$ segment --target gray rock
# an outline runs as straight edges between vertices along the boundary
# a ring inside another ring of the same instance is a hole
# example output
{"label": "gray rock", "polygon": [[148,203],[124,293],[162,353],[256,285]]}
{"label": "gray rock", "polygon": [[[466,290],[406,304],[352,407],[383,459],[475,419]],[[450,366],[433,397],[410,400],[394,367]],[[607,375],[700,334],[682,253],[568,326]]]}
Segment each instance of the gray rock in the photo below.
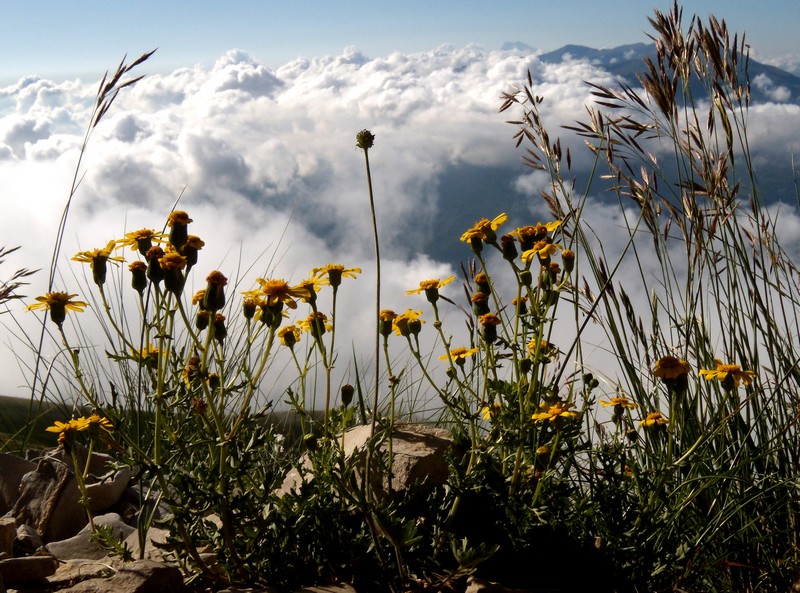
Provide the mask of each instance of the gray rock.
{"label": "gray rock", "polygon": [[146,559],[157,561],[164,561],[165,551],[157,546],[166,542],[169,535],[169,530],[151,526],[146,535],[145,540],[144,555],[140,554],[140,544],[138,530],[128,535],[124,543],[131,551],[134,558],[138,558],[141,556]]}
{"label": "gray rock", "polygon": [[13,554],[13,546],[17,532],[15,519],[12,517],[2,517],[0,520],[0,554]]}
{"label": "gray rock", "polygon": [[22,551],[31,554],[44,547],[44,543],[41,537],[37,531],[31,525],[21,524],[16,529],[16,543]]}
{"label": "gray rock", "polygon": [[[391,491],[403,491],[425,479],[429,485],[445,483],[449,474],[446,454],[452,445],[452,437],[447,430],[412,424],[399,424],[394,427],[392,442],[392,468]],[[367,446],[371,438],[371,425],[361,425],[346,431],[344,435],[343,453],[348,459],[355,456],[359,478],[363,475],[367,457]],[[298,490],[303,481],[313,479],[311,461],[305,455],[300,468],[293,468],[287,475],[278,493],[285,493]],[[389,488],[388,476],[383,476],[383,483],[377,482],[372,485],[386,492]],[[380,446],[378,450],[385,460],[388,455],[388,438]]]}
{"label": "gray rock", "polygon": [[[79,559],[98,560],[108,555],[108,550],[98,541],[93,541],[91,528],[87,525],[73,537],[57,542],[52,542],[46,545],[47,551],[60,560]],[[122,542],[136,530],[124,523],[116,512],[93,518],[95,525],[110,528],[118,541]]]}
{"label": "gray rock", "polygon": [[90,579],[105,578],[112,576],[115,570],[113,564],[103,561],[80,559],[61,561],[54,574],[46,579],[53,590],[59,590],[73,586],[82,581]]}
{"label": "gray rock", "polygon": [[109,578],[95,578],[86,580],[66,589],[62,589],[62,593],[183,593],[187,591],[180,570],[176,567],[148,560],[138,560],[120,566],[118,571]]}
{"label": "gray rock", "polygon": [[57,560],[51,556],[39,555],[19,558],[13,558],[0,560],[0,576],[6,585],[41,580],[55,573],[57,566]]}
{"label": "gray rock", "polygon": [[[54,454],[41,457],[35,470],[22,477],[20,495],[11,512],[18,524],[27,524],[35,528],[46,542],[60,541],[71,537],[80,531],[88,522],[86,510],[80,501],[81,497],[77,481],[71,470],[72,462],[64,463],[64,450],[57,450]],[[113,506],[127,486],[130,479],[130,472],[124,469],[117,471],[108,471],[99,482],[87,484],[87,492],[90,502],[90,507],[93,513],[100,513]],[[108,469],[109,456],[93,456],[89,467]]]}
{"label": "gray rock", "polygon": [[36,464],[32,462],[10,454],[2,453],[0,456],[0,515],[3,515],[12,509],[20,494],[20,485],[24,475],[36,469]]}

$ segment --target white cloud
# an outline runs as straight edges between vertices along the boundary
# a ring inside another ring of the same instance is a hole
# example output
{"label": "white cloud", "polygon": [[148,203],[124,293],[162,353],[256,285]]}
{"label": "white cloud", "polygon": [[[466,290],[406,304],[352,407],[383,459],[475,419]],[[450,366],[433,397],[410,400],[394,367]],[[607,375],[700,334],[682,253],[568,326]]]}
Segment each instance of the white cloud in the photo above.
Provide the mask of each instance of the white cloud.
{"label": "white cloud", "polygon": [[[485,52],[479,48],[443,46],[428,52],[370,59],[351,47],[338,56],[295,60],[273,71],[239,49],[226,53],[210,68],[194,66],[148,77],[122,92],[102,123],[94,131],[84,163],[84,175],[69,218],[59,268],[71,285],[69,257],[80,250],[98,247],[132,229],[161,226],[177,197],[195,221],[191,230],[205,240],[200,269],[254,267],[246,279],[273,274],[299,281],[313,267],[333,261],[364,268],[364,276],[343,292],[342,313],[352,320],[353,338],[361,344],[372,329],[373,243],[362,153],[355,148],[355,133],[366,127],[377,135],[370,157],[384,264],[384,303],[398,310],[425,305],[424,300],[410,301],[402,293],[424,278],[448,276],[455,271],[449,264],[435,261],[419,247],[436,238],[441,221],[459,220],[460,211],[441,211],[441,174],[452,167],[516,166],[520,154],[511,137],[516,130],[504,122],[519,114],[498,113],[501,93],[523,83],[530,68],[543,103],[540,107],[545,125],[557,135],[559,126],[584,116],[589,93],[585,79],[610,86],[614,79],[585,60],[544,65],[535,55],[514,50]],[[21,245],[25,266],[46,268],[96,90],[96,83],[25,78],[0,90],[0,193],[4,201],[4,245]],[[754,133],[757,144],[798,138],[792,106],[751,107],[751,115],[769,134]],[[538,174],[516,179],[516,190],[533,193],[547,182]],[[465,196],[486,201],[487,216],[508,208],[495,196]],[[573,146],[573,166],[591,160],[570,134],[563,135]],[[0,391],[14,392],[23,379],[7,375],[0,378]],[[31,295],[43,293],[46,273],[42,272],[26,292]],[[18,315],[30,331],[34,314]],[[496,195],[508,194],[514,177]],[[531,210],[544,221],[547,213]]]}

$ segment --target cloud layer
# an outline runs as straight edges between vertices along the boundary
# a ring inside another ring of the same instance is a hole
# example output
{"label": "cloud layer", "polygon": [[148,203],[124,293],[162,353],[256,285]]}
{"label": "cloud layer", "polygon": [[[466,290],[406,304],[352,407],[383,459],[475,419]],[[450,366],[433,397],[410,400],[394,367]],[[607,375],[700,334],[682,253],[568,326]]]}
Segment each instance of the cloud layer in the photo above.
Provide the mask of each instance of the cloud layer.
{"label": "cloud layer", "polygon": [[[352,47],[337,56],[295,60],[273,71],[241,50],[230,50],[209,69],[197,66],[149,76],[124,92],[92,135],[81,171],[81,181],[67,225],[59,266],[66,290],[77,293],[67,259],[78,251],[99,247],[133,229],[162,225],[177,198],[194,220],[191,231],[205,239],[201,269],[251,269],[249,283],[257,276],[276,276],[298,281],[312,268],[333,261],[365,269],[355,296],[342,302],[342,314],[353,320],[354,335],[368,335],[372,328],[373,244],[363,154],[355,148],[355,133],[366,127],[376,134],[376,145],[370,153],[384,267],[384,304],[399,310],[423,304],[402,295],[422,279],[455,274],[452,264],[437,260],[423,248],[436,238],[443,221],[459,220],[459,212],[442,211],[442,174],[455,168],[507,167],[514,171],[493,196],[464,195],[466,202],[481,201],[485,216],[495,216],[542,184],[519,164],[506,114],[498,114],[501,93],[523,83],[530,69],[544,102],[541,113],[551,130],[582,117],[590,94],[584,80],[609,85],[615,82],[607,73],[586,62],[541,63],[534,53],[512,49],[487,52],[478,47],[441,47],[429,52],[368,58]],[[95,95],[96,83],[74,80],[58,82],[29,77],[0,90],[0,193],[4,202],[2,245],[21,245],[20,260],[9,260],[0,272],[7,274],[16,265],[46,269]],[[758,125],[754,149],[774,149],[777,134],[781,152],[800,135],[800,107],[776,104],[752,108],[750,116]],[[9,373],[0,379],[0,392],[19,394],[24,378]],[[41,272],[26,291],[31,296],[43,292],[47,273]],[[33,315],[19,315],[30,332]]]}

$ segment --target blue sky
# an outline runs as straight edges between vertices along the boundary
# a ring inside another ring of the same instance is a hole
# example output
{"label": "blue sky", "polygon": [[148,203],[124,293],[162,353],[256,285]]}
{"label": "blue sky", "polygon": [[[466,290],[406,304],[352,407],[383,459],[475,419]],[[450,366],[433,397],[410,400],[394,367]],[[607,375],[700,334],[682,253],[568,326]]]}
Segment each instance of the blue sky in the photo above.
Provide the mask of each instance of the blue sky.
{"label": "blue sky", "polygon": [[[297,2],[258,0],[167,2],[151,0],[46,0],[26,2],[0,0],[0,43],[4,54],[0,63],[0,83],[7,83],[25,75],[59,78],[74,76],[94,78],[126,53],[133,56],[158,46],[157,58],[148,67],[158,72],[199,63],[209,65],[230,48],[241,48],[274,69],[295,58],[339,54],[346,46],[355,46],[367,57],[385,56],[394,51],[406,52],[426,51],[447,43],[460,47],[473,42],[491,51],[506,41],[521,41],[546,51],[568,43],[607,47],[646,40],[647,20],[655,8],[666,10],[672,5],[670,0],[573,0],[566,2],[531,0],[410,0],[387,2],[301,0]],[[685,3],[684,14],[696,13],[704,17],[711,13],[726,19],[731,30],[745,30],[758,58],[780,61],[797,52],[796,27],[800,20],[800,3],[796,0],[702,0]]]}

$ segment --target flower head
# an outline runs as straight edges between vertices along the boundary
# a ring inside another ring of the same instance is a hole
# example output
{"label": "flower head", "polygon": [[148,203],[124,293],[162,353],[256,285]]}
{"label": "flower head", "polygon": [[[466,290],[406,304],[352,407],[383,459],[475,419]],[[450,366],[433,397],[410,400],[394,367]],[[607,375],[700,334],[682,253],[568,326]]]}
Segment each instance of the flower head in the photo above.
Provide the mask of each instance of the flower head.
{"label": "flower head", "polygon": [[490,405],[485,406],[482,410],[481,414],[483,419],[489,421],[494,417],[502,410],[502,406],[500,402],[495,402]]}
{"label": "flower head", "polygon": [[31,310],[44,309],[49,311],[51,320],[60,328],[62,325],[68,310],[79,312],[83,312],[85,307],[88,306],[86,302],[80,301],[73,301],[72,298],[78,296],[77,294],[69,294],[65,292],[50,292],[43,296],[35,297],[38,302],[28,306],[26,310]]}
{"label": "flower head", "polygon": [[404,313],[397,315],[394,319],[393,324],[393,328],[397,336],[407,337],[415,333],[414,330],[414,322],[425,323],[420,317],[423,311],[415,311],[411,309],[407,309]]}
{"label": "flower head", "polygon": [[393,324],[398,314],[389,309],[384,309],[379,311],[379,333],[385,337],[389,336],[393,330]]}
{"label": "flower head", "polygon": [[652,372],[653,376],[666,380],[673,379],[688,375],[691,371],[691,366],[688,362],[669,355],[667,355],[657,361]]}
{"label": "flower head", "polygon": [[506,213],[502,213],[490,221],[489,219],[483,218],[476,222],[471,228],[464,232],[460,238],[461,242],[468,242],[472,244],[481,242],[495,243],[497,238],[496,231],[508,218]]}
{"label": "flower head", "polygon": [[105,284],[107,268],[107,263],[109,260],[115,262],[122,262],[125,260],[120,256],[110,256],[115,247],[116,242],[111,240],[104,249],[96,249],[89,251],[78,252],[71,260],[84,263],[89,263],[93,272],[93,280],[99,286]]}
{"label": "flower head", "polygon": [[163,243],[166,239],[166,234],[150,229],[143,228],[136,231],[133,231],[125,234],[124,238],[116,242],[116,248],[130,246],[132,251],[138,251],[144,257],[147,252],[153,245],[153,243]]}
{"label": "flower head", "polygon": [[454,280],[455,276],[451,276],[442,280],[438,279],[430,279],[421,281],[418,288],[409,290],[406,291],[405,295],[419,294],[424,292],[429,302],[434,303],[438,301],[440,289]]}
{"label": "flower head", "polygon": [[634,409],[638,406],[636,404],[625,397],[613,397],[608,400],[598,400],[602,407],[612,407],[616,408],[618,406],[621,408],[630,409]]}
{"label": "flower head", "polygon": [[332,263],[325,266],[312,269],[311,274],[314,276],[327,276],[329,284],[334,288],[336,288],[340,285],[343,278],[357,278],[355,277],[363,271],[359,268],[347,268],[340,264],[334,264]]}
{"label": "flower head", "polygon": [[533,257],[537,255],[541,263],[549,263],[549,258],[561,249],[561,245],[548,242],[547,240],[542,240],[535,243],[532,248],[523,252],[521,258],[524,263],[530,262]]}
{"label": "flower head", "polygon": [[662,415],[662,412],[655,411],[647,414],[647,415],[644,419],[640,421],[640,426],[647,428],[657,428],[661,426],[667,425],[669,423],[669,419]]}
{"label": "flower head", "polygon": [[570,409],[574,407],[573,403],[557,401],[553,403],[543,403],[539,406],[542,411],[532,415],[532,420],[539,422],[547,420],[555,422],[561,419],[567,420],[577,418],[578,413]]}
{"label": "flower head", "polygon": [[173,210],[168,217],[167,224],[171,229],[169,237],[169,242],[177,249],[181,249],[188,239],[188,224],[193,221],[185,211]]}
{"label": "flower head", "polygon": [[280,329],[277,334],[280,340],[281,344],[293,350],[294,345],[299,341],[301,333],[299,328],[295,325],[291,324]]}
{"label": "flower head", "polygon": [[320,339],[325,332],[332,330],[332,325],[328,321],[327,316],[321,312],[312,313],[307,318],[298,322],[298,323],[303,330],[308,332],[316,339]]}
{"label": "flower head", "polygon": [[59,433],[58,440],[59,445],[68,445],[74,441],[77,433],[88,429],[89,425],[85,418],[79,418],[77,419],[71,419],[66,422],[55,421],[53,426],[47,427],[45,430],[49,432]]}
{"label": "flower head", "polygon": [[114,429],[113,425],[110,420],[96,413],[94,413],[87,418],[81,418],[85,421],[87,428],[91,433],[96,434],[101,430],[109,433],[113,431]]}
{"label": "flower head", "polygon": [[723,388],[730,391],[738,387],[740,383],[744,383],[746,387],[749,386],[756,374],[753,370],[742,370],[739,365],[721,363],[723,362],[715,358],[716,369],[712,370],[708,370],[704,369],[699,371],[700,376],[702,376],[707,380],[718,379],[722,384]]}
{"label": "flower head", "polygon": [[472,348],[468,349],[465,347],[457,347],[450,350],[448,355],[447,353],[439,356],[438,359],[445,361],[451,360],[456,364],[463,366],[467,358],[479,352],[480,348]]}
{"label": "flower head", "polygon": [[272,306],[282,303],[292,309],[296,309],[297,305],[294,299],[299,298],[306,299],[310,298],[311,290],[307,287],[300,286],[290,287],[286,281],[281,279],[268,279],[258,278],[257,281],[260,285],[260,291],[253,291],[246,293],[246,296],[253,296],[260,293],[261,295],[266,297],[267,305]]}

